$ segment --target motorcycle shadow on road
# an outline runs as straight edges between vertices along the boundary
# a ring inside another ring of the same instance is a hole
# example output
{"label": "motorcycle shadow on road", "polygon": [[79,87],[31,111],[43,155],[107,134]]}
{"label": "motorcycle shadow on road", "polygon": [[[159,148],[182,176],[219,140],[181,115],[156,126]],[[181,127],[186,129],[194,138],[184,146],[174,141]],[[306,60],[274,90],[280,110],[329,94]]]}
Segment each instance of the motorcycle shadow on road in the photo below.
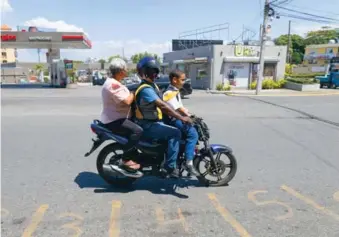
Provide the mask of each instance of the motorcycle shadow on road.
{"label": "motorcycle shadow on road", "polygon": [[144,190],[152,192],[153,194],[172,195],[179,198],[184,199],[190,198],[189,196],[184,194],[178,193],[177,190],[179,188],[187,188],[187,190],[190,186],[197,187],[204,187],[196,179],[192,179],[184,178],[176,180],[172,179],[161,179],[153,177],[146,177],[141,179],[137,181],[130,187],[114,187],[108,184],[97,174],[93,172],[80,172],[73,181],[78,184],[79,188],[95,188],[94,191],[96,193],[105,193],[109,192],[116,193],[127,193],[140,190]]}

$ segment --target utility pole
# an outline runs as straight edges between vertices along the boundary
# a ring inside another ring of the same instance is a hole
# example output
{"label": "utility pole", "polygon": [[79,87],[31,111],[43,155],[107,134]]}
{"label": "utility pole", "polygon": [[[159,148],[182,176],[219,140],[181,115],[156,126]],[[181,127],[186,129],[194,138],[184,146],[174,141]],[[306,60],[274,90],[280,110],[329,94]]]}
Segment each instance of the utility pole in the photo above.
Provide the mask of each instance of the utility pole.
{"label": "utility pole", "polygon": [[268,18],[269,6],[269,0],[265,0],[264,12],[263,27],[262,25],[261,41],[260,54],[259,58],[260,64],[258,73],[258,77],[256,89],[256,95],[258,95],[260,91],[262,86],[262,82],[264,74],[264,61],[266,34]]}
{"label": "utility pole", "polygon": [[290,63],[290,58],[291,58],[290,54],[291,40],[291,20],[289,20],[288,36],[288,42],[286,58],[286,62],[289,63]]}

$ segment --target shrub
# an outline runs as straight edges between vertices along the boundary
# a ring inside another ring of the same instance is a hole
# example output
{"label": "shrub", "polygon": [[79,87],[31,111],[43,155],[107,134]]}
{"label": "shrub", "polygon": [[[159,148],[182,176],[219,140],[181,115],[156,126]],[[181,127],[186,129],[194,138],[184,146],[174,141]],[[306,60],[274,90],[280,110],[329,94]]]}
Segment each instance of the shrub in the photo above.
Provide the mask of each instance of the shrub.
{"label": "shrub", "polygon": [[224,84],[224,85],[221,83],[219,83],[218,85],[217,83],[216,90],[221,91],[229,91],[231,88],[232,87],[228,84]]}
{"label": "shrub", "polygon": [[256,89],[257,83],[256,81],[252,82],[250,85],[250,89],[253,89],[251,90]]}
{"label": "shrub", "polygon": [[277,81],[277,82],[279,86],[279,88],[283,88],[287,81],[285,79],[281,79]]}
{"label": "shrub", "polygon": [[286,64],[285,67],[285,73],[288,74],[292,74],[293,70],[293,68],[296,66],[292,64]]}
{"label": "shrub", "polygon": [[[281,79],[277,81],[275,81],[272,79],[264,79],[262,83],[262,89],[277,89],[281,88],[285,85],[286,81],[285,79]],[[250,89],[256,89],[257,83],[257,81],[255,81],[250,84]]]}
{"label": "shrub", "polygon": [[287,78],[287,81],[300,84],[319,84],[319,80],[314,78]]}
{"label": "shrub", "polygon": [[274,85],[275,81],[271,79],[264,79],[262,83],[262,89],[273,89],[274,87]]}
{"label": "shrub", "polygon": [[295,78],[313,78],[317,76],[322,76],[325,74],[323,73],[309,73],[297,74],[293,74],[285,73],[285,78],[290,78],[288,77]]}

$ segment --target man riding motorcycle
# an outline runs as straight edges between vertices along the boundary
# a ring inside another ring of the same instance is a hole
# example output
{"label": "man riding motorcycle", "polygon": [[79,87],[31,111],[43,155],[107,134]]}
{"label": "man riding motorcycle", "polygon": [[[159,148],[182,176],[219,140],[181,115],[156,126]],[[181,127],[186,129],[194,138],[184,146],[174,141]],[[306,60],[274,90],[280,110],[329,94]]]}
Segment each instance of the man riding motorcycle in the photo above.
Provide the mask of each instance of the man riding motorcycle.
{"label": "man riding motorcycle", "polygon": [[152,57],[144,57],[139,62],[140,73],[143,78],[135,93],[135,122],[141,126],[144,130],[143,135],[144,138],[164,140],[168,140],[168,146],[165,164],[164,165],[165,170],[170,177],[177,178],[179,177],[179,172],[176,166],[176,161],[178,157],[179,149],[179,143],[181,138],[181,134],[180,130],[176,128],[163,123],[163,113],[180,120],[185,123],[192,123],[192,121],[189,117],[183,116],[171,108],[167,103],[162,100],[162,95],[159,89],[155,83],[155,80],[158,76],[160,70],[154,58]]}

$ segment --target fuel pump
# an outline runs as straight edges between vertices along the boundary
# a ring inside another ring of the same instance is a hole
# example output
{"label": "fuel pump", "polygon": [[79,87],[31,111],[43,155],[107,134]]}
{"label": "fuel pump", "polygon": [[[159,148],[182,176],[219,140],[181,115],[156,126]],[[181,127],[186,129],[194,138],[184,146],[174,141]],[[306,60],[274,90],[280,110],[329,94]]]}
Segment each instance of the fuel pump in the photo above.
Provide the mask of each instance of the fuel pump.
{"label": "fuel pump", "polygon": [[54,87],[58,87],[65,88],[67,85],[67,76],[65,64],[63,60],[59,59],[56,59],[52,61],[51,66],[51,86]]}

